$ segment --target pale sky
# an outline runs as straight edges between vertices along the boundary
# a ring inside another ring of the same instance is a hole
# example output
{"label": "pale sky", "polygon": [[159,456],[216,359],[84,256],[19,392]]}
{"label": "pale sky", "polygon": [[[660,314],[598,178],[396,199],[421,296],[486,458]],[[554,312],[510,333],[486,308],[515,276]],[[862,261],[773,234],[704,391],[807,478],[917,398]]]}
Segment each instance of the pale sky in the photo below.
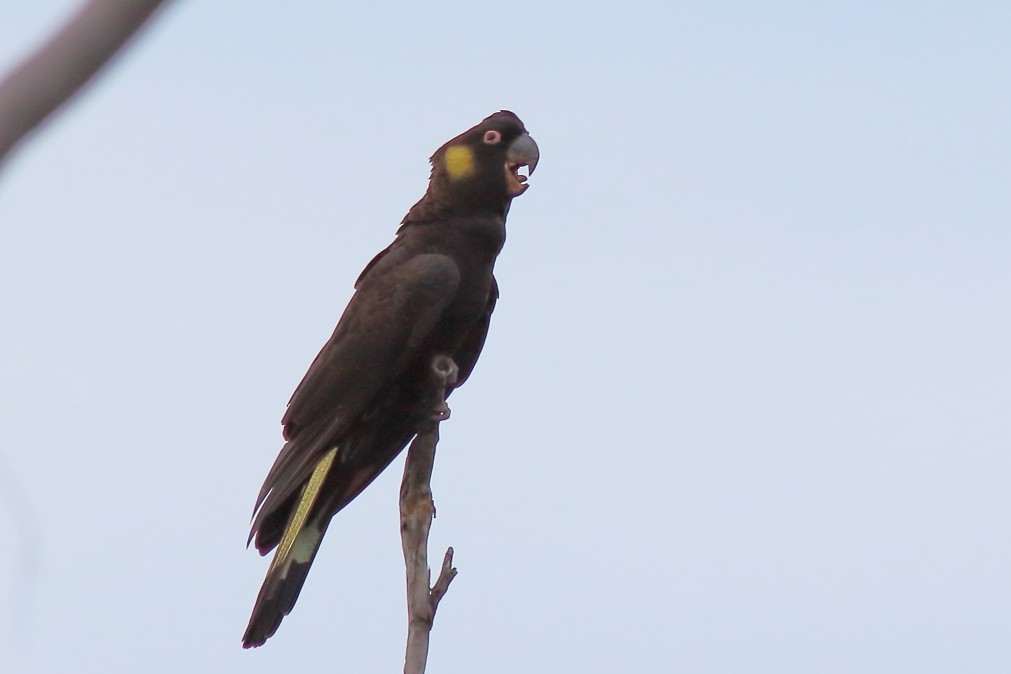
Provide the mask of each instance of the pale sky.
{"label": "pale sky", "polygon": [[[5,673],[400,672],[406,625],[397,507],[401,460],[334,521],[297,606],[265,648],[244,652],[239,641],[268,562],[243,546],[256,493],[279,447],[283,406],[344,308],[358,274],[425,190],[430,153],[446,140],[502,107],[518,113],[542,149],[531,189],[513,204],[497,272],[502,294],[476,374],[453,398],[435,467],[432,558],[452,544],[460,574],[439,608],[428,669],[433,673],[682,672],[693,674],[1005,674],[1011,666],[1011,47],[1009,3],[446,3],[296,3],[176,0],[98,81],[15,154],[0,176],[0,637]],[[5,71],[53,30],[77,2],[38,0],[0,8],[0,70]]]}

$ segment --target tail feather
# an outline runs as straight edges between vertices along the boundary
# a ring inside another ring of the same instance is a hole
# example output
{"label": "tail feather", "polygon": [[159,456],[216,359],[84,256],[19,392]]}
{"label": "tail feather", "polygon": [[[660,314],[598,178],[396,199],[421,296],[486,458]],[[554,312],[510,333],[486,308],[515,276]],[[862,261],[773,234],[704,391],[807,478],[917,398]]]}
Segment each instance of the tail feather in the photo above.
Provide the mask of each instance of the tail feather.
{"label": "tail feather", "polygon": [[415,420],[409,413],[395,416],[393,422],[381,415],[353,436],[342,440],[340,450],[331,449],[318,462],[302,488],[276,504],[264,501],[256,515],[251,533],[258,551],[263,555],[276,546],[276,551],[258,596],[242,644],[247,648],[260,646],[276,632],[284,616],[292,610],[332,517],[350,502],[383,471],[414,436]]}
{"label": "tail feather", "polygon": [[337,448],[333,448],[319,461],[306,484],[284,531],[255,604],[243,641],[245,648],[260,646],[275,633],[281,621],[293,608],[317,552],[330,519],[328,514],[320,518],[319,512],[310,520],[310,514],[336,456]]}
{"label": "tail feather", "polygon": [[279,547],[256,600],[250,620],[243,637],[243,648],[259,647],[277,631],[284,616],[288,615],[294,607],[329,523],[328,517],[324,522],[314,520],[305,525],[298,533],[283,560],[278,561],[283,548]]}

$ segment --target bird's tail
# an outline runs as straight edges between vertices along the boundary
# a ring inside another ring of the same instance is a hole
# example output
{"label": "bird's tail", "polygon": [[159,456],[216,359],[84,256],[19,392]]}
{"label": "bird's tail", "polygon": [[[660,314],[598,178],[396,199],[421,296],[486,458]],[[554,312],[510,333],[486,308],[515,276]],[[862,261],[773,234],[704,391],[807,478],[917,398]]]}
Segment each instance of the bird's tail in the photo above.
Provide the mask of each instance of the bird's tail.
{"label": "bird's tail", "polygon": [[317,500],[324,482],[333,464],[337,449],[333,448],[320,460],[306,484],[286,526],[255,603],[250,620],[243,638],[243,646],[247,648],[260,646],[276,632],[284,616],[292,610],[312,564],[330,520],[326,513],[318,509],[310,519],[310,513]]}

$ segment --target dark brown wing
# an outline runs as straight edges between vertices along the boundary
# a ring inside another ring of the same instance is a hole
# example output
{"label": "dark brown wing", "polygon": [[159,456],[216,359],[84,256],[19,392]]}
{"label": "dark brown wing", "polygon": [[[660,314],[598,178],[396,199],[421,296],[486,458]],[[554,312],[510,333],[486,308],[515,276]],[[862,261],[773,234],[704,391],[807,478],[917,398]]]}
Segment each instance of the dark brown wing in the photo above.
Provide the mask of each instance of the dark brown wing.
{"label": "dark brown wing", "polygon": [[[364,269],[355,283],[356,292],[338,323],[333,334],[316,357],[293,393],[281,422],[285,440],[292,440],[301,429],[328,412],[335,396],[340,396],[345,389],[337,379],[355,377],[357,373],[343,367],[337,371],[335,367],[349,365],[340,361],[354,360],[354,339],[370,343],[382,349],[384,345],[375,343],[376,335],[383,327],[375,321],[369,324],[370,315],[377,312],[388,314],[397,293],[409,294],[412,279],[402,277],[411,270],[396,263],[425,264],[402,259],[410,252],[400,249],[399,254],[389,255],[395,243],[375,256]],[[358,368],[371,369],[371,365],[358,360]],[[392,317],[385,315],[386,321]]]}
{"label": "dark brown wing", "polygon": [[338,443],[346,431],[373,402],[378,394],[407,366],[456,294],[461,277],[456,264],[446,255],[422,254],[376,267],[363,281],[348,306],[331,338],[323,348],[296,390],[283,421],[288,439],[268,474],[257,500],[257,514],[253,524],[252,537],[263,518],[280,506],[300,488],[324,453]]}

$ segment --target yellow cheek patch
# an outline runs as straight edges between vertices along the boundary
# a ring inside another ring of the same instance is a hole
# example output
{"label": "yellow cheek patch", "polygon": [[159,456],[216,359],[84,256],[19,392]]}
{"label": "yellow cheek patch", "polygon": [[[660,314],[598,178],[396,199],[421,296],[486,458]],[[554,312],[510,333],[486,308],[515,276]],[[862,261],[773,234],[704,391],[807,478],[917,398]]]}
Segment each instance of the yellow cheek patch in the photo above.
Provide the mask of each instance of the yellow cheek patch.
{"label": "yellow cheek patch", "polygon": [[445,162],[446,168],[449,178],[453,181],[468,177],[474,172],[474,159],[473,152],[469,147],[458,145],[454,145],[447,149],[445,155]]}

